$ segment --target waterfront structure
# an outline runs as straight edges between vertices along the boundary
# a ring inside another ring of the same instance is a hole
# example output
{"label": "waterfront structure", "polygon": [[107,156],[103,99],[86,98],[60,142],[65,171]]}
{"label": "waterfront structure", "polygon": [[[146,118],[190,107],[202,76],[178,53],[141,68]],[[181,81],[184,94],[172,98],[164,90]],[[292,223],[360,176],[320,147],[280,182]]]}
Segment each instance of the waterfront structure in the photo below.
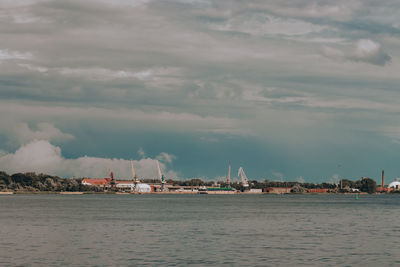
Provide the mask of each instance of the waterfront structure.
{"label": "waterfront structure", "polygon": [[158,177],[161,183],[160,191],[166,191],[165,182],[166,184],[165,178],[161,171],[158,160],[156,160],[158,175]]}
{"label": "waterfront structure", "polygon": [[84,185],[93,186],[97,186],[103,188],[109,188],[114,187],[121,190],[126,191],[146,192],[150,192],[152,191],[151,186],[147,184],[137,183],[134,182],[130,180],[114,180],[114,184],[112,185],[111,183],[112,179],[110,178],[105,178],[101,179],[95,178],[84,178],[81,183]]}
{"label": "waterfront structure", "polygon": [[388,186],[388,188],[392,189],[393,190],[399,190],[400,188],[400,182],[398,178],[396,178],[395,181],[391,182]]}
{"label": "waterfront structure", "polygon": [[182,193],[187,192],[185,193],[191,192],[195,192],[197,193],[199,189],[199,186],[188,186],[170,185],[166,185],[166,191],[171,192],[175,192]]}
{"label": "waterfront structure", "polygon": [[120,181],[116,181],[116,188],[124,190],[133,191],[134,191],[135,187],[135,184],[132,182],[128,180],[124,181],[126,180],[118,180]]}
{"label": "waterfront structure", "polygon": [[93,186],[106,187],[110,184],[111,178],[104,178],[100,179],[96,178],[84,178],[81,182],[82,185]]}
{"label": "waterfront structure", "polygon": [[242,184],[243,187],[248,188],[249,186],[248,180],[246,175],[242,167],[240,167],[238,171],[238,176],[241,178]]}
{"label": "waterfront structure", "polygon": [[328,193],[328,190],[330,189],[315,188],[311,189],[307,189],[307,192],[310,193]]}
{"label": "waterfront structure", "polygon": [[212,187],[211,187],[200,187],[198,190],[199,193],[202,194],[233,194],[237,192],[235,189],[231,188]]}
{"label": "waterfront structure", "polygon": [[134,191],[140,193],[150,193],[152,190],[150,185],[142,183],[138,183],[140,184],[136,184]]}
{"label": "waterfront structure", "polygon": [[292,188],[290,187],[266,187],[268,188],[264,188],[264,192],[266,193],[279,194],[283,194],[290,193]]}
{"label": "waterfront structure", "polygon": [[390,184],[388,187],[385,187],[384,178],[384,170],[382,170],[382,175],[381,186],[377,188],[377,192],[390,192],[395,186],[392,185],[392,188],[390,188]]}
{"label": "waterfront structure", "polygon": [[135,185],[138,181],[134,168],[133,163],[133,162],[134,161],[130,160],[131,168],[131,170],[133,182]]}
{"label": "waterfront structure", "polygon": [[251,189],[247,192],[250,193],[257,194],[261,194],[262,193],[262,189],[258,189],[252,188],[254,189]]}
{"label": "waterfront structure", "polygon": [[[126,191],[144,193],[151,192],[152,188],[150,185],[141,183],[137,176],[133,164],[132,159],[130,162],[131,166],[132,180],[118,180],[114,179],[114,175],[113,172],[110,172],[110,177],[101,179],[95,178],[84,178],[81,183],[84,185],[93,186],[97,186],[103,188],[115,188],[119,190]],[[157,164],[159,170],[158,161],[157,160]]]}

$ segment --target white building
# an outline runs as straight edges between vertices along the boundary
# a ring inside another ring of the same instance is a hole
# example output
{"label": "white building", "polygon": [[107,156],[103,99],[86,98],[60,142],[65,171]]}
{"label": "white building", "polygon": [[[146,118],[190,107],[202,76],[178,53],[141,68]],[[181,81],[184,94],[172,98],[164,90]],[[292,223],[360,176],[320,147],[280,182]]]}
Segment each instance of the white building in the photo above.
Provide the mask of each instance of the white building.
{"label": "white building", "polygon": [[138,184],[137,183],[135,191],[138,192],[142,193],[146,193],[151,192],[151,188],[150,185],[142,183]]}
{"label": "white building", "polygon": [[388,186],[388,188],[399,189],[400,189],[400,182],[398,178],[396,178],[395,181],[391,182]]}

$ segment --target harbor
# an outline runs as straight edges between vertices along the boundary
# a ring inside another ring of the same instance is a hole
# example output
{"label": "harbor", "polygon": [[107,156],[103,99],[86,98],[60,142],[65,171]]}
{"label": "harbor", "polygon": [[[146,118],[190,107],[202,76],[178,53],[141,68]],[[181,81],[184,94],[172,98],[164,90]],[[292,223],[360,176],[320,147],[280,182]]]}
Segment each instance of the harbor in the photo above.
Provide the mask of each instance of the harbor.
{"label": "harbor", "polygon": [[37,194],[43,194],[58,193],[64,195],[93,194],[118,194],[122,195],[137,194],[173,194],[228,195],[271,194],[357,194],[391,194],[400,192],[400,180],[396,179],[388,184],[385,184],[385,173],[382,169],[381,183],[378,186],[375,180],[367,177],[362,177],[358,180],[341,179],[336,183],[319,183],[321,184],[295,182],[249,180],[242,166],[238,168],[237,177],[232,177],[231,172],[231,165],[229,162],[226,176],[224,180],[212,181],[198,179],[178,180],[174,180],[166,178],[161,169],[158,161],[155,162],[155,166],[157,177],[149,178],[139,178],[134,167],[133,161],[130,161],[131,179],[117,179],[111,169],[107,178],[62,178],[43,174],[27,173],[20,173],[9,175],[0,171],[0,194],[3,195],[32,193]]}
{"label": "harbor", "polygon": [[[245,194],[289,194],[293,193],[302,194],[325,194],[332,193],[355,194],[360,194],[361,190],[352,181],[341,179],[339,183],[327,188],[308,188],[300,183],[294,183],[290,186],[271,186],[267,187],[253,186],[258,181],[249,181],[243,167],[239,167],[237,175],[238,181],[232,183],[231,170],[231,163],[229,162],[225,181],[215,182],[210,186],[200,185],[200,184],[188,186],[178,185],[173,182],[167,182],[165,176],[163,175],[158,161],[156,161],[156,165],[158,176],[152,183],[144,183],[137,177],[132,160],[131,163],[132,180],[116,180],[112,171],[108,178],[98,179],[85,178],[81,181],[83,185],[96,186],[103,189],[106,192],[110,191],[140,194],[148,193],[167,194],[209,194],[218,195]],[[375,182],[371,179],[366,177],[361,177],[361,183],[373,185],[377,187],[367,193],[384,193],[395,192],[400,189],[400,181],[396,180],[386,186],[384,176],[384,170],[382,170],[382,178],[380,186],[376,186]]]}

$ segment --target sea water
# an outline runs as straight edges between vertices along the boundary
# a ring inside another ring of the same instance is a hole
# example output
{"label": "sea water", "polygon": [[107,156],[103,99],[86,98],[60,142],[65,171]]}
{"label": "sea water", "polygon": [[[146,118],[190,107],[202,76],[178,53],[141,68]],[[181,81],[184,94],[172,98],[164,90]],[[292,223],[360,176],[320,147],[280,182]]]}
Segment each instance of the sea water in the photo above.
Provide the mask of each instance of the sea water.
{"label": "sea water", "polygon": [[163,195],[52,195],[0,195],[0,266],[61,266],[65,265],[86,266],[190,265],[267,266],[293,266],[297,265],[318,266],[352,265],[357,266],[400,265],[400,195],[361,195],[357,201],[353,195]]}

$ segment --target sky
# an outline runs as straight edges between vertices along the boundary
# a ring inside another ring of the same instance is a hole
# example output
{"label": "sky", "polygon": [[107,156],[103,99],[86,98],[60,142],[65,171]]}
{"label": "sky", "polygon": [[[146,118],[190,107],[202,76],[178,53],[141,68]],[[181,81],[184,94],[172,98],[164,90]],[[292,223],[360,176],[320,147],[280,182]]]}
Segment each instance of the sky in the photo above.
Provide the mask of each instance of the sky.
{"label": "sky", "polygon": [[108,168],[119,178],[130,178],[129,160],[133,160],[138,175],[143,178],[156,178],[156,159],[168,179],[224,179],[229,160],[235,175],[241,165],[250,179],[265,180],[319,182],[334,182],[341,178],[356,180],[366,175],[379,181],[382,168],[389,182],[400,175],[400,60],[400,1],[320,0],[243,1],[217,0],[110,0],[84,1],[0,0],[0,169],[9,173],[35,171],[66,177],[106,177]]}

